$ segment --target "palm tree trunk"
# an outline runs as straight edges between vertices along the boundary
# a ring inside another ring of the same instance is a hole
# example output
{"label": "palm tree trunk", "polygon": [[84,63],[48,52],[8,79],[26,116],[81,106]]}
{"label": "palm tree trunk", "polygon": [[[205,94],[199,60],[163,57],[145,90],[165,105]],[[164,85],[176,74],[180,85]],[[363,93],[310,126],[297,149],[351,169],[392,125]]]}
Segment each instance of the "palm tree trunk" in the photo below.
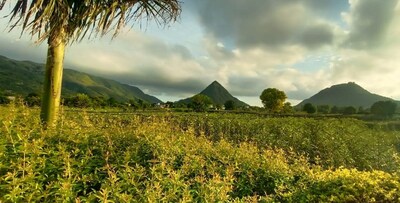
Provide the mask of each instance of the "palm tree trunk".
{"label": "palm tree trunk", "polygon": [[44,82],[44,85],[40,117],[42,122],[45,127],[54,125],[57,119],[60,105],[61,91],[62,84],[63,64],[65,50],[65,46],[64,29],[60,28],[59,32],[53,32],[55,36],[50,37],[48,43],[48,49]]}

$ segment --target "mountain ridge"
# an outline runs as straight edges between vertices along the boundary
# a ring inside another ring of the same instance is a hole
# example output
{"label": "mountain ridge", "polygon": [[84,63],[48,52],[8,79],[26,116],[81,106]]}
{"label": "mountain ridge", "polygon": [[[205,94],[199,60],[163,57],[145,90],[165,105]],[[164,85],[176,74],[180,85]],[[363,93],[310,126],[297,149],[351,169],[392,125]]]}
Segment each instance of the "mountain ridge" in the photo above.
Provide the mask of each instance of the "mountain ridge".
{"label": "mountain ridge", "polygon": [[[66,68],[64,70],[63,77],[62,96],[71,96],[78,93],[83,93],[92,96],[100,96],[108,98],[112,97],[120,101],[126,101],[130,99],[140,99],[152,103],[162,103],[162,101],[155,97],[144,93],[142,90],[134,86],[123,84],[113,80],[100,77]],[[29,61],[18,61],[0,55],[0,89],[16,94],[26,95],[30,93],[41,93],[42,89],[45,66],[46,65]]]}
{"label": "mountain ridge", "polygon": [[393,101],[400,104],[400,101],[397,101],[391,98],[372,93],[362,87],[354,82],[349,82],[347,83],[337,84],[322,90],[317,93],[309,98],[304,100],[295,106],[300,109],[304,104],[308,103],[312,103],[314,105],[326,105],[342,107],[351,106],[356,107],[371,108],[372,104],[378,101],[384,101],[388,100]]}
{"label": "mountain ridge", "polygon": [[[215,80],[203,90],[199,93],[198,94],[206,95],[207,96],[212,100],[214,104],[224,105],[225,102],[231,100],[235,102],[236,106],[241,107],[245,106],[249,106],[249,105],[242,101],[231,95],[228,90],[224,87],[217,81]],[[183,99],[176,102],[177,104],[182,103],[186,104],[190,103],[192,97],[188,97],[190,98]]]}

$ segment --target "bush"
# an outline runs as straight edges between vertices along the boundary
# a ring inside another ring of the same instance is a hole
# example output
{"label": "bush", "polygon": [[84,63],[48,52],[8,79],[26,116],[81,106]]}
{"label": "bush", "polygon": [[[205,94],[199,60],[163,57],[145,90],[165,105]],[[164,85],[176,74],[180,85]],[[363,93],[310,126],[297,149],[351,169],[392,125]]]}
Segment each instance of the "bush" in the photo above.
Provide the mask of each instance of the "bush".
{"label": "bush", "polygon": [[306,103],[303,107],[303,111],[308,112],[306,113],[312,114],[316,113],[317,109],[314,105],[310,103]]}

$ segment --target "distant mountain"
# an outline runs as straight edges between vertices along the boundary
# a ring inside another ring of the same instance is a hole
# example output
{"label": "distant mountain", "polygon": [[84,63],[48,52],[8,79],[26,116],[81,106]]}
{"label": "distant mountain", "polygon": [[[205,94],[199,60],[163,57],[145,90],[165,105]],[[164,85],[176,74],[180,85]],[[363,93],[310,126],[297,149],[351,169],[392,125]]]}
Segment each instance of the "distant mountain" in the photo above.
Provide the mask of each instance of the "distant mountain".
{"label": "distant mountain", "polygon": [[[112,97],[120,101],[125,101],[131,99],[140,99],[152,103],[160,103],[161,101],[155,97],[146,94],[138,88],[136,87],[124,84],[111,80],[95,76],[81,72],[69,69],[64,69],[63,77],[62,96],[70,96],[79,93],[83,93],[92,96],[102,96],[106,98]],[[44,73],[44,64],[40,64],[28,61],[18,61],[7,58],[3,56],[0,56],[0,90],[15,94],[26,95],[30,93],[41,93],[42,89]]]}
{"label": "distant mountain", "polygon": [[[378,101],[394,100],[390,98],[371,93],[360,86],[353,82],[348,83],[340,84],[324,89],[310,98],[303,101],[295,107],[301,107],[307,103],[311,103],[314,105],[326,105],[342,107],[351,106],[358,107],[362,106],[364,108],[371,108],[372,104]],[[394,102],[399,102],[398,100]]]}
{"label": "distant mountain", "polygon": [[[217,104],[224,105],[226,101],[227,101],[231,100],[235,102],[236,106],[249,106],[249,105],[232,96],[221,84],[216,81],[214,81],[202,91],[198,94],[206,95],[214,102],[212,103]],[[187,98],[179,101],[176,103],[183,103],[187,104],[191,102],[191,98]]]}

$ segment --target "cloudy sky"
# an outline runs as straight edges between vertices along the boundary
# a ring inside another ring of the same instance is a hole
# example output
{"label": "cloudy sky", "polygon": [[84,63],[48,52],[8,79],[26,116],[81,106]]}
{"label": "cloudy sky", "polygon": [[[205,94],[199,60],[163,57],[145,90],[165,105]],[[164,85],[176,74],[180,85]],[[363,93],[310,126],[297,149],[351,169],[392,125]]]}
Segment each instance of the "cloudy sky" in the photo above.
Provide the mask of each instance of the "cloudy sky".
{"label": "cloudy sky", "polygon": [[[265,88],[274,87],[286,92],[290,101],[294,104],[313,95],[322,89],[338,83],[355,82],[372,92],[400,100],[400,4],[398,0],[209,0],[194,1],[182,0],[182,14],[177,22],[164,26],[143,22],[136,22],[131,29],[123,32],[113,41],[109,37],[87,40],[68,47],[65,58],[65,67],[105,77],[136,86],[164,101],[175,101],[198,93],[214,80],[218,81],[235,96],[252,105],[262,105],[258,97]],[[0,54],[17,60],[29,60],[45,63],[46,44],[38,46],[29,36],[20,36],[20,30],[16,29],[9,33],[6,27],[8,19],[3,17],[0,21]],[[7,12],[1,11],[0,16],[5,16]]]}

